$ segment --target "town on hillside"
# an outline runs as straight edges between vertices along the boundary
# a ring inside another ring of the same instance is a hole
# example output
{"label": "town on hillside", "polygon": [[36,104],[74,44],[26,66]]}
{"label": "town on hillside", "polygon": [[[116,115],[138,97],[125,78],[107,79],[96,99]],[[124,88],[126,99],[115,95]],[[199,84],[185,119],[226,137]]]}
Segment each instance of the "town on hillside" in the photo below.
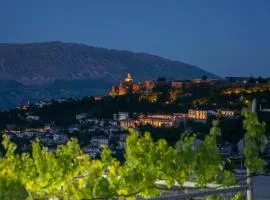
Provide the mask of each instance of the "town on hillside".
{"label": "town on hillside", "polygon": [[[241,109],[249,104],[253,98],[257,97],[258,107],[257,112],[262,120],[266,121],[268,126],[267,131],[269,137],[270,101],[270,79],[246,77],[230,77],[218,80],[210,79],[203,75],[201,79],[187,80],[170,80],[161,77],[156,80],[147,80],[137,83],[133,80],[132,74],[128,73],[125,79],[117,86],[113,86],[108,95],[103,97],[87,97],[80,99],[63,99],[35,102],[29,102],[14,109],[0,113],[0,121],[1,134],[10,137],[18,146],[17,152],[31,152],[31,141],[37,139],[51,151],[55,151],[58,145],[65,144],[71,137],[76,137],[85,153],[89,154],[93,158],[99,158],[103,147],[107,147],[111,149],[115,157],[124,161],[125,140],[129,133],[127,129],[132,128],[142,133],[146,131],[150,132],[154,140],[162,138],[166,139],[170,145],[174,145],[183,132],[195,133],[199,143],[209,131],[213,119],[219,119],[223,135],[218,139],[220,154],[225,158],[236,158],[235,166],[241,167],[241,143],[243,136]],[[270,159],[270,144],[268,144],[264,156]]]}

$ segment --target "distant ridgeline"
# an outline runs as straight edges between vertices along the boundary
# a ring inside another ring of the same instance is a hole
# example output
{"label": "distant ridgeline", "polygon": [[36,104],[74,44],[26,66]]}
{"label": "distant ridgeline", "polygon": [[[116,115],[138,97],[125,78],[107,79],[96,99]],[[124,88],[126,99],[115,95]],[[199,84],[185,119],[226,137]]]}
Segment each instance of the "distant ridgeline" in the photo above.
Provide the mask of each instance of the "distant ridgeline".
{"label": "distant ridgeline", "polygon": [[221,78],[196,66],[179,61],[175,61],[146,53],[133,52],[102,48],[73,43],[66,43],[54,41],[55,42],[49,42],[22,44],[0,44],[0,110],[8,109],[29,101],[33,102],[61,98],[78,98],[91,95],[106,95],[111,86],[119,81],[128,72],[132,72],[133,76],[139,81],[156,79],[158,77],[171,77],[174,79],[192,79],[201,77],[202,75],[206,75],[210,78]]}

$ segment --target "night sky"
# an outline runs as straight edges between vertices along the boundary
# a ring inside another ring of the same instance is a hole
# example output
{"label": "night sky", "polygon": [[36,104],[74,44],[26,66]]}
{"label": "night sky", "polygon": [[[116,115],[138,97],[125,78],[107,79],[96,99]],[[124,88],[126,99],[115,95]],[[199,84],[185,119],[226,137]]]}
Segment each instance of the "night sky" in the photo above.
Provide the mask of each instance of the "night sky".
{"label": "night sky", "polygon": [[270,76],[270,0],[72,0],[0,0],[0,43],[18,43],[52,41],[75,42],[102,47],[151,53],[168,58],[193,64],[221,76]]}

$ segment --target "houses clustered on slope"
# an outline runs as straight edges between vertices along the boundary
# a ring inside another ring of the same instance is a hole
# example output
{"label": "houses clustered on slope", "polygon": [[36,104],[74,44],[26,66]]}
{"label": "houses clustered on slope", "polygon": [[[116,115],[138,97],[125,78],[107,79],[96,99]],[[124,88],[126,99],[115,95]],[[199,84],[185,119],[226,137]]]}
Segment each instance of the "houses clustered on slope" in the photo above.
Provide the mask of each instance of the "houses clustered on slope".
{"label": "houses clustered on slope", "polygon": [[[71,136],[75,136],[78,134],[87,136],[87,141],[83,141],[84,145],[82,147],[83,151],[89,154],[94,158],[99,157],[103,147],[109,147],[115,155],[123,153],[125,146],[125,141],[128,134],[127,128],[137,128],[141,126],[148,126],[168,128],[174,128],[186,124],[189,120],[198,123],[206,123],[209,117],[212,116],[231,119],[239,118],[240,114],[238,110],[222,109],[213,110],[199,109],[188,109],[188,113],[175,113],[171,114],[157,113],[133,113],[130,118],[131,113],[121,112],[116,113],[109,119],[92,118],[86,113],[78,113],[75,117],[77,122],[66,127],[58,127],[53,124],[46,124],[41,128],[20,130],[19,128],[11,124],[7,125],[6,129],[1,131],[6,135],[14,139],[25,139],[29,141],[38,140],[51,151],[55,151],[58,145],[65,144]],[[129,93],[140,92],[147,94],[158,84],[170,84],[170,86],[180,88],[188,85],[197,84],[215,84],[216,80],[209,79],[207,80],[177,81],[168,81],[164,80],[152,81],[145,81],[141,83],[134,83],[132,77],[129,73],[123,82],[121,82],[119,86],[114,86],[110,93],[111,96],[122,95]],[[227,143],[219,146],[221,154],[230,155],[236,147],[231,144]],[[27,113],[26,116],[26,120],[31,121],[40,121],[40,116],[34,115]],[[35,104],[38,107],[48,106],[53,102],[49,101],[42,101]],[[24,151],[29,151],[31,148],[30,142],[27,144],[23,144],[21,150]],[[27,111],[30,105],[30,103],[20,106],[20,109]],[[186,131],[192,131],[192,127],[184,126]],[[67,100],[66,99],[58,99],[57,102],[61,103]],[[244,82],[236,81],[237,84],[247,84]],[[98,101],[102,97],[95,97]]]}
{"label": "houses clustered on slope", "polygon": [[[55,151],[58,145],[65,144],[71,136],[73,136],[79,133],[88,136],[89,140],[84,142],[85,145],[82,148],[84,152],[89,154],[94,158],[99,157],[103,147],[109,147],[115,155],[116,154],[123,153],[125,146],[125,141],[128,134],[127,128],[134,128],[140,125],[148,125],[156,127],[176,127],[187,120],[193,120],[200,123],[205,123],[209,112],[202,110],[191,110],[186,114],[180,113],[170,114],[137,114],[136,120],[129,117],[129,113],[121,112],[113,114],[112,119],[106,119],[90,118],[87,113],[80,113],[75,115],[77,123],[71,125],[65,128],[55,126],[53,123],[49,124],[45,124],[42,128],[19,130],[15,125],[9,124],[4,131],[4,134],[14,139],[26,139],[30,141],[37,139],[51,151]],[[224,117],[237,117],[233,111],[220,111],[219,113]],[[40,116],[28,115],[26,118],[33,121],[38,121]],[[21,150],[24,151],[28,151],[32,149],[30,144],[24,144]]]}

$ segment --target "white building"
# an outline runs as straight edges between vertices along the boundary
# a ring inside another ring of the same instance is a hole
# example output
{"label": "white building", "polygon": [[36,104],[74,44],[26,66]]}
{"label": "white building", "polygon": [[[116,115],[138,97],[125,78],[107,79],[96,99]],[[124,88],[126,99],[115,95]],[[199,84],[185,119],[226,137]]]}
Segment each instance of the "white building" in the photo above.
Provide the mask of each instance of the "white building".
{"label": "white building", "polygon": [[108,135],[119,131],[119,129],[117,128],[106,128],[105,130],[104,128],[104,133],[106,133]]}
{"label": "white building", "polygon": [[115,120],[109,120],[108,123],[113,126],[117,126],[118,124],[119,123]]}
{"label": "white building", "polygon": [[99,122],[99,126],[103,127],[105,124],[105,120],[100,120]]}
{"label": "white building", "polygon": [[41,101],[35,104],[35,105],[41,108],[45,106],[53,104],[51,103],[53,102]]}
{"label": "white building", "polygon": [[41,118],[38,116],[34,115],[30,115],[25,118],[28,120],[32,120],[37,121]]}
{"label": "white building", "polygon": [[79,121],[84,119],[87,118],[87,113],[79,113],[81,114],[76,114],[76,120],[78,120]]}
{"label": "white building", "polygon": [[117,121],[125,120],[129,118],[129,114],[126,112],[120,112],[113,114],[113,119]]}
{"label": "white building", "polygon": [[62,143],[60,144],[67,142],[68,138],[67,135],[59,133],[55,133],[54,135],[53,133],[53,138],[54,142],[58,143]]}
{"label": "white building", "polygon": [[128,128],[132,127],[133,128],[137,127],[140,123],[140,122],[141,121],[132,119],[128,119],[126,120],[121,120],[120,123],[120,127],[123,128]]}
{"label": "white building", "polygon": [[71,133],[76,132],[80,130],[77,125],[70,125],[72,126],[68,127],[68,129],[67,129],[69,133]]}
{"label": "white building", "polygon": [[92,145],[101,147],[102,146],[108,146],[109,144],[109,138],[104,136],[94,136],[96,137],[92,137],[92,140],[91,138],[90,142]]}
{"label": "white building", "polygon": [[23,135],[30,138],[36,136],[37,134],[37,132],[36,131],[32,131],[31,130],[23,132]]}
{"label": "white building", "polygon": [[236,111],[232,110],[224,110],[220,109],[218,110],[217,111],[217,116],[221,117],[230,118],[231,118],[235,117],[236,113]]}
{"label": "white building", "polygon": [[101,154],[101,153],[100,149],[92,145],[87,145],[89,146],[85,146],[83,149],[83,152],[86,153],[90,154],[92,158],[96,158],[97,156]]}
{"label": "white building", "polygon": [[118,146],[120,149],[124,149],[126,144],[126,142],[124,141],[118,141]]}

